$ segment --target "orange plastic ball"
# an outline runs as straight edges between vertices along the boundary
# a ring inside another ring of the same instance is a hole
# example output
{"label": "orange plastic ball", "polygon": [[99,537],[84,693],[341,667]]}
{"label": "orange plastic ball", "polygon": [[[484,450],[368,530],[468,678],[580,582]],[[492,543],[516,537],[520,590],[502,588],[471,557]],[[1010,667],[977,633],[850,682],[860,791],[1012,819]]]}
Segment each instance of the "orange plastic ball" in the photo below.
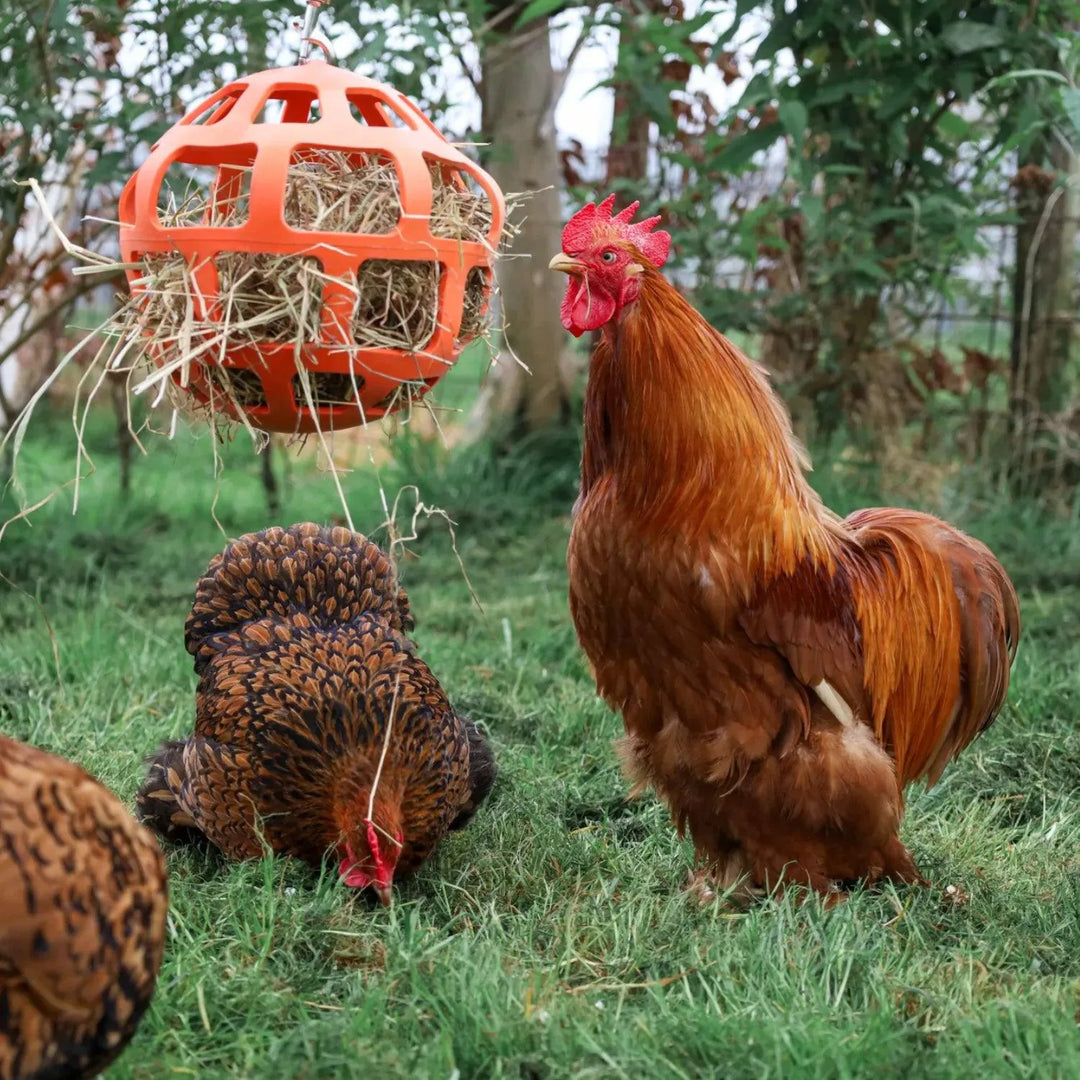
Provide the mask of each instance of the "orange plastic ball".
{"label": "orange plastic ball", "polygon": [[[294,67],[262,71],[222,87],[164,134],[124,188],[120,203],[120,241],[124,262],[138,265],[155,256],[183,257],[195,286],[185,300],[197,323],[221,324],[229,299],[220,292],[224,257],[291,256],[312,260],[321,285],[321,306],[309,316],[310,333],[300,342],[247,337],[238,344],[219,334],[222,344],[170,376],[201,403],[235,414],[236,406],[213,392],[213,365],[246,370],[246,385],[262,386],[254,404],[239,404],[252,425],[267,431],[300,433],[349,427],[381,415],[428,391],[456,361],[470,333],[463,325],[467,284],[481,287],[481,307],[488,303],[494,252],[503,228],[506,203],[493,179],[445,139],[412,102],[391,87],[317,60]],[[288,224],[285,213],[289,168],[327,153],[343,156],[336,160],[393,164],[402,211],[388,232],[313,231]],[[424,261],[437,276],[430,312],[421,313],[432,333],[428,341],[397,348],[356,340],[358,286],[366,262],[382,267],[401,261]],[[432,233],[433,177],[462,191],[470,179],[491,207],[485,243]],[[171,166],[208,173],[208,199],[190,222],[181,214],[162,215],[163,183]],[[298,365],[313,374],[333,375],[352,388],[346,399],[310,411],[298,380]],[[143,269],[126,270],[134,297],[148,289]],[[162,363],[151,326],[148,349],[152,359]],[[475,324],[476,295],[468,322]],[[243,213],[220,213],[226,205]]]}

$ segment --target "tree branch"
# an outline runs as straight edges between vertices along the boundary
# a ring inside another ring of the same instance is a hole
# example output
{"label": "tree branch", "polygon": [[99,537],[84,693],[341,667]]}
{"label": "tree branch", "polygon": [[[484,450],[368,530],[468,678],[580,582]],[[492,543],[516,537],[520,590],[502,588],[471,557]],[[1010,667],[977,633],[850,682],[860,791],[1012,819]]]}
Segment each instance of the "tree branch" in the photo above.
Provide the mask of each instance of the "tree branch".
{"label": "tree branch", "polygon": [[586,23],[572,46],[562,71],[557,74],[554,90],[554,103],[557,104],[563,93],[565,86],[574,64],[580,52],[591,36],[594,27]]}
{"label": "tree branch", "polygon": [[2,427],[6,431],[14,419],[12,407],[3,390],[2,383],[0,383],[0,420],[2,420]]}
{"label": "tree branch", "polygon": [[551,136],[554,125],[554,112],[561,98],[573,66],[580,52],[592,35],[593,27],[586,19],[572,47],[562,70],[556,73],[549,90],[548,99],[541,116],[541,121],[537,128],[536,137],[541,140]]}
{"label": "tree branch", "polygon": [[[437,14],[440,22],[445,28],[446,39],[454,51],[453,55],[458,62],[460,69],[470,83],[477,97],[481,97],[481,87],[480,76],[473,70],[472,66],[466,63],[461,47],[454,41],[453,32],[456,27],[454,23],[450,12],[442,7]],[[474,34],[474,43],[479,47]]]}
{"label": "tree branch", "polygon": [[88,276],[77,281],[69,290],[61,301],[51,305],[29,324],[14,341],[0,356],[0,368],[5,363],[36,334],[46,327],[52,319],[56,318],[75,301],[98,286],[117,280],[123,276],[123,272],[118,270],[110,274]]}
{"label": "tree branch", "polygon": [[909,140],[908,155],[896,187],[897,194],[901,193],[915,168],[916,160],[921,157],[927,139],[937,123],[956,101],[958,96],[955,91],[951,90],[946,92],[940,104]]}
{"label": "tree branch", "polygon": [[[11,220],[5,223],[0,242],[0,271],[6,267],[14,247],[15,238],[19,230],[22,216],[29,193],[29,187],[18,185],[16,192],[16,198],[14,212]],[[25,162],[28,154],[31,141],[28,133],[24,132],[18,141],[18,156],[16,160],[16,173]]]}

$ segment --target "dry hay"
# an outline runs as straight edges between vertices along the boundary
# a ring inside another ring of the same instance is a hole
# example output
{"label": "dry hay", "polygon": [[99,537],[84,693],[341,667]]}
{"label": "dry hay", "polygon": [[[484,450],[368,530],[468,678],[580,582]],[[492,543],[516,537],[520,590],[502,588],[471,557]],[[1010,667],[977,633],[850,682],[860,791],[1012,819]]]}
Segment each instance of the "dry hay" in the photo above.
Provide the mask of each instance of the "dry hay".
{"label": "dry hay", "polygon": [[444,180],[441,170],[435,167],[431,170],[433,189],[433,200],[430,222],[431,235],[442,238],[481,243],[485,241],[492,222],[492,208],[486,195],[472,189],[468,180],[463,181],[464,187],[460,188]]}
{"label": "dry hay", "polygon": [[265,389],[259,376],[255,370],[214,365],[207,365],[203,371],[203,375],[211,390],[211,405],[225,400],[245,408],[267,407],[267,401]]}
{"label": "dry hay", "polygon": [[437,262],[404,260],[370,259],[361,264],[357,284],[357,305],[352,327],[352,335],[357,344],[366,347],[420,351],[427,345],[437,329],[438,297],[440,268]]}
{"label": "dry hay", "polygon": [[401,203],[397,170],[391,161],[374,155],[352,155],[337,151],[319,150],[302,152],[291,161],[286,177],[284,219],[289,226],[299,229],[381,235],[391,233],[401,218]]}
{"label": "dry hay", "polygon": [[461,325],[458,337],[464,342],[484,333],[487,316],[487,308],[488,272],[480,267],[473,267],[467,276]]}
{"label": "dry hay", "polygon": [[[366,384],[362,375],[344,373],[307,371],[306,378],[315,409],[353,405],[356,401],[358,392]],[[305,378],[299,372],[291,379],[291,387],[294,398],[297,402],[304,403],[308,400],[304,384]]]}
{"label": "dry hay", "polygon": [[[318,339],[326,274],[319,260],[309,256],[230,253],[217,255],[218,302],[214,318],[196,318],[203,269],[187,265],[181,255],[146,255],[139,323],[150,330],[155,359],[163,370],[172,371],[198,359],[209,367],[234,348],[264,342],[310,342]],[[310,149],[296,153],[287,173],[284,208],[285,222],[297,229],[382,235],[392,232],[402,215],[398,174],[392,162],[379,156]],[[423,352],[437,332],[440,266],[435,260],[372,259],[363,261],[355,280],[342,282],[356,300],[348,335],[357,347]],[[486,196],[441,167],[432,165],[433,203],[429,226],[434,236],[486,244],[493,210]],[[243,183],[232,180],[226,185],[233,198],[210,201],[209,187],[177,193],[164,187],[160,215],[166,225],[207,223],[226,226],[246,221],[248,205]],[[467,275],[460,341],[485,334],[489,324],[487,275],[476,267]],[[319,401],[342,405],[357,402],[351,379],[328,372],[309,371],[311,393]],[[260,381],[238,383],[235,370],[227,378],[213,377],[216,385],[237,407],[266,406]],[[296,396],[297,404],[306,405],[307,397]]]}
{"label": "dry hay", "polygon": [[[281,256],[234,252],[221,254],[216,261],[223,318],[236,336],[245,336],[250,331],[252,339],[273,342],[316,341],[320,331],[323,282],[324,275],[319,260],[309,256]],[[147,319],[153,320],[152,307],[147,305]]]}

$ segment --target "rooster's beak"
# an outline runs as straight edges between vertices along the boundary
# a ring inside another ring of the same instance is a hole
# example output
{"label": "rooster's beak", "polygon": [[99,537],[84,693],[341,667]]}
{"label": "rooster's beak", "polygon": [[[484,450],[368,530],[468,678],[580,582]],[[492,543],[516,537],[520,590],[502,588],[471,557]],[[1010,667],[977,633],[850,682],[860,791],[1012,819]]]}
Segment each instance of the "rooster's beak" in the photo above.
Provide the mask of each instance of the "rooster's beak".
{"label": "rooster's beak", "polygon": [[551,270],[559,271],[570,274],[582,274],[585,268],[584,264],[559,251],[549,262],[548,267]]}
{"label": "rooster's beak", "polygon": [[392,905],[392,886],[385,886],[371,885],[376,894],[382,906],[387,907]]}

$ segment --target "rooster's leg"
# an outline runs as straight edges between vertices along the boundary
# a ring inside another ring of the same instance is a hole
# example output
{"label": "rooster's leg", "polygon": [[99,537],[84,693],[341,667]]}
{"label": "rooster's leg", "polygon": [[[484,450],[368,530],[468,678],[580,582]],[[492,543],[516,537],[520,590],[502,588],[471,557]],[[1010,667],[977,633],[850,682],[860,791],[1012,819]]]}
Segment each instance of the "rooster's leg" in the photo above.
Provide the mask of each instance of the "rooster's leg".
{"label": "rooster's leg", "polygon": [[716,860],[688,875],[685,893],[703,905],[710,904],[722,895],[727,904],[741,909],[765,895],[765,890],[755,886],[749,874],[741,852],[736,852],[724,858]]}

